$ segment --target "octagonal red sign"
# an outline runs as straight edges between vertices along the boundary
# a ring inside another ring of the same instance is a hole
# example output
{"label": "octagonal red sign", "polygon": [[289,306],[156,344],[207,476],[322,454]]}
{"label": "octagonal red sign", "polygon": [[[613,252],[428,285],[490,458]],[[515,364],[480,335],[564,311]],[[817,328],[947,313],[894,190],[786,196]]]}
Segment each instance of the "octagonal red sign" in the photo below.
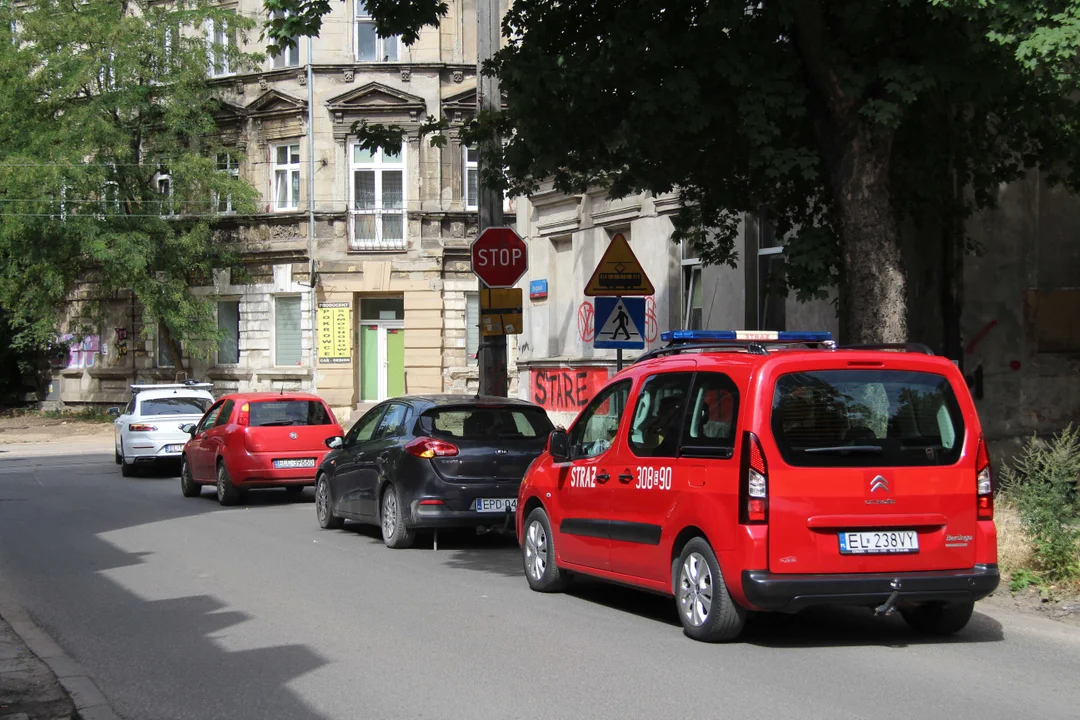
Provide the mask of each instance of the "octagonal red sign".
{"label": "octagonal red sign", "polygon": [[489,227],[481,233],[471,245],[471,263],[473,271],[488,288],[505,288],[512,287],[528,269],[528,256],[526,244],[511,227]]}

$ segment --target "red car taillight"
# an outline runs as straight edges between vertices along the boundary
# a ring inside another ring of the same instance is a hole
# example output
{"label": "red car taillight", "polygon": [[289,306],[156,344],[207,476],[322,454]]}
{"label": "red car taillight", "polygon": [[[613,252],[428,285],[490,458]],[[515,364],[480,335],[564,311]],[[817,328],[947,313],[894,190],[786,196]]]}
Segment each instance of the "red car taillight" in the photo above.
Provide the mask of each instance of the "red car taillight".
{"label": "red car taillight", "polygon": [[753,433],[747,432],[744,437],[744,443],[740,489],[740,524],[763,524],[767,522],[768,514],[768,487],[766,462],[758,439]]}
{"label": "red car taillight", "polygon": [[410,454],[422,458],[448,457],[458,455],[458,448],[451,443],[433,438],[424,437],[420,437],[413,440],[406,445],[404,449]]}
{"label": "red car taillight", "polygon": [[132,432],[153,432],[157,430],[156,426],[151,425],[147,424],[132,424],[128,426],[128,430]]}
{"label": "red car taillight", "polygon": [[993,481],[988,451],[984,439],[980,436],[976,453],[977,493],[977,519],[982,520],[993,520],[994,514]]}
{"label": "red car taillight", "polygon": [[244,403],[241,407],[237,419],[237,425],[246,426],[249,424],[250,412],[250,407],[249,403]]}

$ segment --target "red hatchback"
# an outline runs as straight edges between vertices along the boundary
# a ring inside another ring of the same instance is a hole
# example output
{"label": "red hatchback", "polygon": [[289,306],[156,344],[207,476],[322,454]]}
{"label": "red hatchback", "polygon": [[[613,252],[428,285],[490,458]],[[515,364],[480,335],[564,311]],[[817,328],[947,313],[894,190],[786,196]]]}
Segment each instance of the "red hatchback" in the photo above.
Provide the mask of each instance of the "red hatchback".
{"label": "red hatchback", "polygon": [[202,485],[216,485],[218,500],[223,506],[236,504],[246,489],[282,487],[297,493],[314,483],[316,470],[329,449],[325,442],[330,438],[345,435],[332,412],[321,399],[313,395],[297,393],[249,393],[228,395],[214,403],[198,424],[184,427],[192,436],[185,446],[182,458],[181,487],[184,497],[200,496]]}
{"label": "red hatchback", "polygon": [[739,634],[749,610],[793,612],[815,605],[864,605],[883,615],[897,609],[915,630],[946,634],[961,630],[971,617],[974,604],[999,584],[991,466],[976,410],[961,373],[951,362],[917,346],[835,347],[827,333],[752,333],[683,331],[667,335],[671,346],[653,351],[611,380],[566,431],[552,432],[547,451],[532,465],[520,488],[516,525],[529,585],[542,592],[560,588],[568,572],[590,575],[673,596],[687,635],[703,641],[730,640]]}

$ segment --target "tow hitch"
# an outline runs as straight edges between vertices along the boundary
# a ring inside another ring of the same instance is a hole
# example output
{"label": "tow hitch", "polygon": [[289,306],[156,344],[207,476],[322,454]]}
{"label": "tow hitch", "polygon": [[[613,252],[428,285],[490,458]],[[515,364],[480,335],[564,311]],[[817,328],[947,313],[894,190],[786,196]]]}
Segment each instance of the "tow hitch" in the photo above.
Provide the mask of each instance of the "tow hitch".
{"label": "tow hitch", "polygon": [[895,612],[895,604],[901,590],[901,580],[898,578],[890,582],[890,586],[893,590],[885,603],[875,608],[874,613],[875,616],[881,615],[888,616]]}

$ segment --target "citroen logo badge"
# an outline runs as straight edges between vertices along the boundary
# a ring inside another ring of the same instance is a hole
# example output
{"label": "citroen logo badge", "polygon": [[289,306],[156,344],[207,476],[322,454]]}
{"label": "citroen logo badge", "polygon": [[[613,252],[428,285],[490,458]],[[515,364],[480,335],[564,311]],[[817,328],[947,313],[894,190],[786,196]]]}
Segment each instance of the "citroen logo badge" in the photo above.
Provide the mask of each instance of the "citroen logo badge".
{"label": "citroen logo badge", "polygon": [[889,488],[888,481],[883,476],[877,475],[871,482],[870,492],[872,493],[881,490],[887,493],[889,492]]}
{"label": "citroen logo badge", "polygon": [[295,440],[298,438],[298,434],[295,432],[290,432],[289,435],[290,439]]}

